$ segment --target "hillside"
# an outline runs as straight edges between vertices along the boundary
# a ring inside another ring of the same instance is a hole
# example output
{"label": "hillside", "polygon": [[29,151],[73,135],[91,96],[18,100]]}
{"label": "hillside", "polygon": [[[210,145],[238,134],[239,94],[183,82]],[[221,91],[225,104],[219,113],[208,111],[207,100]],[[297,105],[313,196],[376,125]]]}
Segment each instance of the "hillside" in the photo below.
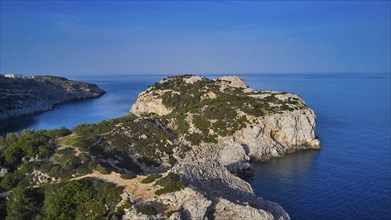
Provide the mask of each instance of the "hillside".
{"label": "hillside", "polygon": [[[71,129],[44,130],[35,132],[26,130],[20,135],[9,133],[6,138],[0,138],[0,173],[2,177],[0,183],[3,198],[0,203],[3,216],[17,215],[21,218],[52,218],[77,219],[86,217],[124,219],[289,219],[289,215],[278,204],[256,197],[250,185],[237,175],[251,173],[250,162],[254,160],[265,160],[302,149],[319,149],[320,145],[315,136],[315,115],[299,96],[283,92],[265,91],[257,91],[248,87],[239,77],[224,77],[214,80],[196,76],[187,75],[176,77],[169,77],[153,85],[140,95],[132,107],[129,115],[96,124],[83,124]],[[93,193],[94,189],[100,193]]]}
{"label": "hillside", "polygon": [[52,109],[55,105],[76,100],[99,97],[105,93],[104,91],[94,84],[69,80],[63,77],[51,76],[14,77],[13,78],[0,75],[0,121],[25,115],[46,111]]}

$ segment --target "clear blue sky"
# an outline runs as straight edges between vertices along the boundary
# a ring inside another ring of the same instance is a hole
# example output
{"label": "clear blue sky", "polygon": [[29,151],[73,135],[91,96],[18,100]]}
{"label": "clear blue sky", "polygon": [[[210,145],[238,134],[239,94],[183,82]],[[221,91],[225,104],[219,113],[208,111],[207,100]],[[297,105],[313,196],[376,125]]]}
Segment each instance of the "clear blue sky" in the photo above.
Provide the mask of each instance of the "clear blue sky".
{"label": "clear blue sky", "polygon": [[1,45],[0,72],[11,72],[23,74],[60,74],[67,73],[100,74],[115,73],[119,74],[150,73],[246,73],[259,72],[390,72],[390,1],[325,1],[313,2],[309,1],[221,2],[192,2],[174,1],[170,2],[156,1],[143,2],[131,1],[51,1],[1,1]]}

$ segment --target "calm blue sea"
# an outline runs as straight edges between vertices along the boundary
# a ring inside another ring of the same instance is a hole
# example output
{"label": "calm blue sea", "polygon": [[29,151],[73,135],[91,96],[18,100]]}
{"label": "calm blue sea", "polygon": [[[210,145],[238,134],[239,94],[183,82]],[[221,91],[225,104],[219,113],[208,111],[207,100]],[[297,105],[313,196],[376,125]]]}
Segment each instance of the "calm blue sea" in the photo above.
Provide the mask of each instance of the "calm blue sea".
{"label": "calm blue sea", "polygon": [[[257,195],[281,204],[293,219],[391,219],[391,185],[390,108],[390,74],[269,74],[241,75],[251,87],[258,89],[277,90],[298,93],[317,114],[317,133],[323,147],[320,151],[302,151],[265,162],[252,164],[256,174],[249,180]],[[142,76],[96,76],[80,77],[74,76],[69,78],[94,82],[107,91],[103,97],[60,106],[52,111],[8,121],[0,124],[0,134],[11,131],[19,131],[26,128],[41,129],[57,128],[62,126],[70,128],[81,123],[92,123],[126,114],[139,93],[152,83],[161,79],[165,75],[144,75]]]}

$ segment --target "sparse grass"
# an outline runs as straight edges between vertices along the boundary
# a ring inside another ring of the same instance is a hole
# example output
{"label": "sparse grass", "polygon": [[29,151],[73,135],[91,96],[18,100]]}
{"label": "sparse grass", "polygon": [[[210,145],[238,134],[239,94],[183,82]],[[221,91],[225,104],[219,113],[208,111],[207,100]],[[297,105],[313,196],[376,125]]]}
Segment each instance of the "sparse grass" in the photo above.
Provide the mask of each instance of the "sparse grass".
{"label": "sparse grass", "polygon": [[95,142],[97,137],[96,136],[88,135],[81,135],[72,134],[72,135],[65,137],[62,140],[61,138],[61,143],[66,145],[75,147],[79,148],[79,150],[83,151],[87,151],[89,147],[90,146]]}

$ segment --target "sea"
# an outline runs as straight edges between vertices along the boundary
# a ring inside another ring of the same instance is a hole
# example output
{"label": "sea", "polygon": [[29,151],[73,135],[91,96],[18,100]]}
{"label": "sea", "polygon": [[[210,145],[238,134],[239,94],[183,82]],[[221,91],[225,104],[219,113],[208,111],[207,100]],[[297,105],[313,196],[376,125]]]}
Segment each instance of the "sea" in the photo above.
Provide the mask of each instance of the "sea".
{"label": "sea", "polygon": [[[238,74],[252,87],[259,90],[274,90],[295,93],[301,96],[309,107],[315,111],[317,118],[317,134],[322,146],[322,150],[304,150],[264,162],[253,162],[254,176],[247,179],[258,196],[278,203],[287,211],[292,219],[391,219],[391,181],[390,104],[390,73],[294,73],[290,74]],[[19,132],[23,129],[50,129],[62,127],[71,128],[82,123],[95,123],[124,115],[128,112],[140,92],[144,91],[148,86],[167,76],[167,74],[155,75],[125,75],[67,76],[68,78],[96,83],[107,92],[103,97],[60,105],[51,111],[10,120],[0,123],[0,135],[10,132]],[[208,74],[209,78],[216,78],[222,75]]]}

